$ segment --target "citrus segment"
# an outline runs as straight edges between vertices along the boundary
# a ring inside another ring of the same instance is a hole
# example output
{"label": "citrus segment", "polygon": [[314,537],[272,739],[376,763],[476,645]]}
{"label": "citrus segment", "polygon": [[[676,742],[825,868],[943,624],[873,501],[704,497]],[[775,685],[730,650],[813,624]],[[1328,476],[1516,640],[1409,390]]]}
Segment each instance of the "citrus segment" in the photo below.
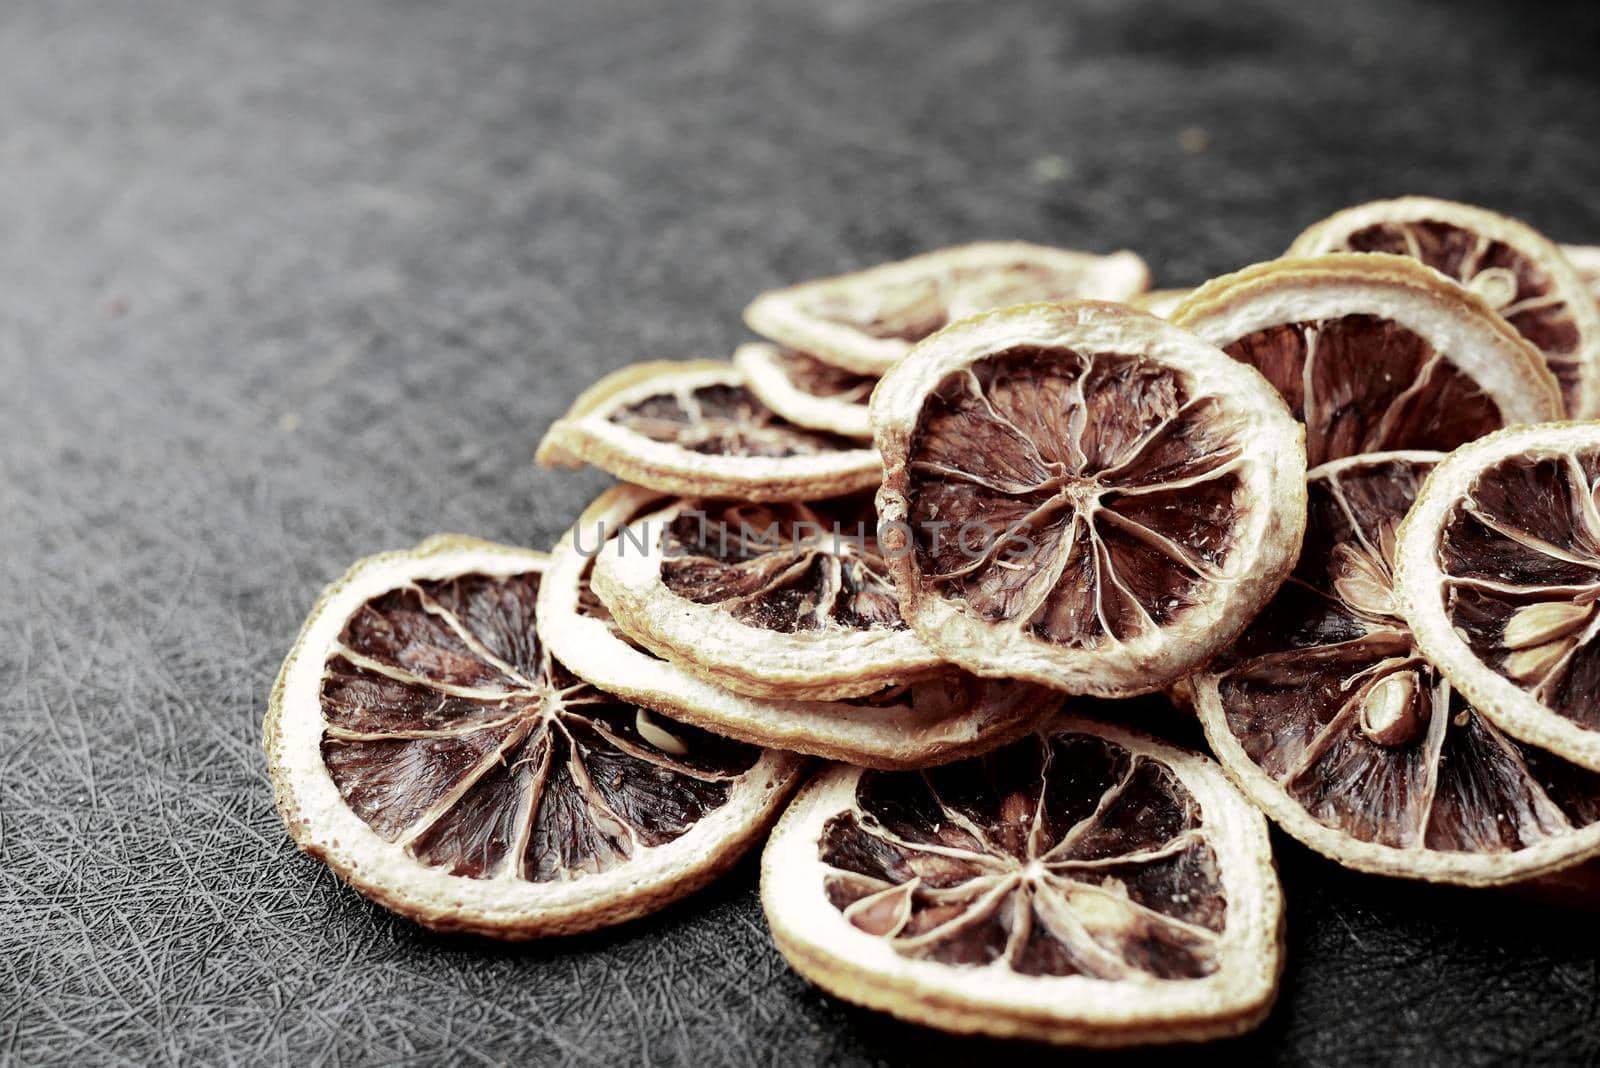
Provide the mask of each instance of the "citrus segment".
{"label": "citrus segment", "polygon": [[1281,902],[1264,823],[1208,760],[1132,733],[1077,719],[1052,716],[1036,733],[986,756],[925,772],[868,772],[835,766],[805,787],[773,833],[763,857],[762,898],[777,946],[799,972],[840,997],[947,1030],[1093,1046],[1181,1040],[1244,1032],[1266,1015],[1280,968]]}
{"label": "citrus segment", "polygon": [[886,470],[879,506],[902,612],[926,643],[977,674],[1023,678],[1074,691],[1116,696],[1160,689],[1225,647],[1291,568],[1305,522],[1302,432],[1263,377],[1183,331],[1122,305],[1081,303],[1014,308],[965,321],[930,338],[882,381],[873,399],[874,427]]}
{"label": "citrus segment", "polygon": [[773,410],[796,425],[858,439],[871,438],[868,402],[877,381],[877,376],[860,374],[830,365],[805,354],[763,343],[748,343],[736,349],[734,361],[756,395]]}
{"label": "citrus segment", "polygon": [[1148,270],[1139,256],[1125,251],[1103,256],[1018,242],[986,242],[948,248],[840,276],[817,280],[763,294],[745,310],[746,321],[757,333],[823,361],[862,374],[882,374],[917,343],[948,324],[977,313],[1015,304],[1080,299],[1125,300],[1148,287]]}
{"label": "citrus segment", "polygon": [[1051,702],[1048,692],[1010,680],[982,680],[957,672],[907,684],[891,685],[865,696],[829,701],[766,699],[735,693],[669,660],[662,659],[627,637],[589,585],[595,552],[625,524],[660,507],[660,497],[645,490],[623,486],[601,495],[554,551],[540,592],[539,611],[552,653],[575,672],[606,691],[642,703],[675,719],[748,742],[878,768],[923,767],[943,763],[998,745],[1025,732]]}
{"label": "citrus segment", "polygon": [[1578,418],[1600,414],[1600,312],[1583,282],[1555,245],[1528,225],[1479,207],[1425,197],[1407,197],[1368,203],[1341,211],[1307,229],[1290,247],[1289,256],[1307,256],[1340,251],[1395,254],[1417,259],[1481,297],[1541,353],[1559,382],[1567,412]]}
{"label": "citrus segment", "polygon": [[367,896],[428,926],[514,939],[592,929],[648,912],[696,888],[729,865],[765,826],[800,770],[799,759],[736,742],[666,719],[582,682],[551,657],[536,628],[536,602],[546,560],[543,554],[459,538],[441,538],[408,553],[388,553],[363,560],[324,594],[285,664],[266,714],[265,745],[280,810],[295,841]]}
{"label": "citrus segment", "polygon": [[1294,575],[1231,650],[1191,681],[1196,708],[1214,753],[1247,795],[1293,836],[1344,865],[1385,874],[1475,885],[1509,882],[1575,863],[1600,851],[1600,776],[1510,739],[1454,689],[1429,662],[1401,616],[1393,580],[1397,529],[1441,453],[1397,452],[1342,459],[1311,472],[1307,542]]}
{"label": "citrus segment", "polygon": [[1216,344],[1237,359],[1260,369],[1307,427],[1308,459],[1312,466],[1359,453],[1411,449],[1447,450],[1504,426],[1558,417],[1562,406],[1554,380],[1536,352],[1479,300],[1409,258],[1347,255],[1267,262],[1208,282],[1172,315],[1173,322]]}
{"label": "citrus segment", "polygon": [[580,397],[565,416],[550,427],[538,450],[538,461],[548,467],[577,467],[590,462],[622,479],[666,493],[726,495],[761,501],[799,499],[848,492],[875,484],[880,476],[877,454],[861,442],[792,424],[761,402],[732,365],[713,361],[663,362],[636,365],[607,376]]}
{"label": "citrus segment", "polygon": [[1600,770],[1600,558],[1600,423],[1567,423],[1509,430],[1461,449],[1439,465],[1400,534],[1399,584],[1403,610],[1424,652],[1500,727],[1526,742],[1546,748],[1587,767]]}
{"label": "citrus segment", "polygon": [[680,500],[629,524],[599,553],[593,573],[594,589],[624,631],[640,644],[730,689],[758,697],[817,700],[867,696],[890,686],[945,672],[947,665],[906,626],[877,539],[877,525],[870,498],[852,497],[827,502],[763,506],[739,502]]}

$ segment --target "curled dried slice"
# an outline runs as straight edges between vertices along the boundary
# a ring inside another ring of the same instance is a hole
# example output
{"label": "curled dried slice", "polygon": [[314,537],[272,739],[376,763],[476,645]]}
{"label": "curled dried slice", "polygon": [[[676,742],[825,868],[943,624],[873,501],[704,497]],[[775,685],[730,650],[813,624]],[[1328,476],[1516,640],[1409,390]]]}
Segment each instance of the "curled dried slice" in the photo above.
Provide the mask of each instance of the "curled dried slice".
{"label": "curled dried slice", "polygon": [[1163,318],[1170,318],[1171,314],[1195,291],[1191,288],[1154,290],[1131,297],[1125,302],[1131,306]]}
{"label": "curled dried slice", "polygon": [[1084,720],[1057,716],[1036,733],[987,756],[924,772],[869,772],[835,765],[805,787],[774,830],[762,859],[762,899],[777,947],[799,973],[841,998],[949,1031],[1097,1046],[1192,1040],[1242,1033],[1264,1018],[1274,997],[1281,964],[1282,904],[1264,819],[1237,794],[1211,760],[1137,734]]}
{"label": "curled dried slice", "polygon": [[1084,303],[1019,307],[967,320],[929,339],[881,382],[872,402],[876,440],[886,463],[879,499],[883,541],[905,617],[930,646],[977,675],[1023,678],[1076,692],[1118,696],[1159,690],[1223,649],[1268,599],[1293,565],[1304,525],[1304,434],[1265,378],[1186,332],[1121,304]]}
{"label": "curled dried slice", "polygon": [[1552,242],[1526,224],[1482,208],[1428,197],[1414,196],[1368,203],[1343,210],[1310,227],[1294,241],[1287,255],[1308,256],[1342,251],[1401,255],[1420,261],[1478,295],[1541,354],[1559,382],[1566,413],[1585,418],[1600,414],[1600,312],[1575,271]]}
{"label": "curled dried slice", "polygon": [[831,701],[771,700],[735,693],[641,647],[627,637],[588,585],[595,554],[620,526],[658,508],[660,497],[636,487],[620,486],[599,497],[554,551],[540,591],[539,613],[551,652],[575,673],[608,692],[641,703],[677,720],[747,742],[877,768],[929,767],[993,748],[1026,732],[1052,702],[1047,691],[1011,680],[980,680],[960,672],[887,688],[865,696]]}
{"label": "curled dried slice", "polygon": [[609,375],[579,397],[565,417],[554,423],[539,446],[537,462],[548,467],[576,467],[589,462],[627,481],[666,493],[728,495],[756,501],[799,500],[849,492],[873,485],[880,479],[877,453],[864,443],[794,425],[763,404],[731,365],[714,361],[659,362],[634,365]]}
{"label": "curled dried slice", "polygon": [[1440,453],[1395,451],[1337,460],[1311,472],[1308,535],[1296,572],[1234,647],[1190,682],[1196,709],[1217,759],[1256,805],[1302,842],[1348,867],[1390,875],[1472,885],[1498,884],[1539,875],[1600,853],[1600,776],[1509,738],[1445,680],[1426,658],[1400,614],[1393,584],[1395,532]]}
{"label": "curled dried slice", "polygon": [[915,343],[953,322],[984,311],[1017,304],[1078,299],[1125,300],[1148,287],[1149,271],[1138,255],[1125,251],[1102,255],[1015,242],[985,242],[947,248],[844,275],[817,280],[762,294],[744,311],[747,324],[759,334],[847,370],[870,375],[881,374],[901,359]]}
{"label": "curled dried slice", "polygon": [[1562,408],[1556,382],[1538,353],[1481,300],[1411,259],[1397,256],[1344,254],[1266,262],[1208,282],[1174,313],[1171,320],[1262,371],[1307,427],[1307,453],[1311,466],[1359,453],[1412,449],[1447,450],[1505,426],[1559,418]]}
{"label": "curled dried slice", "polygon": [[888,687],[950,671],[905,623],[879,546],[870,498],[857,496],[812,504],[756,505],[739,502],[682,499],[627,524],[599,553],[592,574],[593,589],[627,635],[655,653],[736,692],[775,699],[830,700],[874,694]]}
{"label": "curled dried slice", "polygon": [[313,610],[272,691],[263,738],[279,809],[294,841],[365,895],[431,928],[517,939],[595,929],[653,911],[703,885],[732,864],[763,831],[803,769],[801,758],[741,744],[662,717],[577,679],[550,655],[537,629],[536,602],[546,563],[545,554],[446,535],[409,551],[369,556],[328,589]]}
{"label": "curled dried slice", "polygon": [[764,343],[747,343],[736,349],[734,361],[755,394],[774,411],[796,425],[856,439],[871,438],[868,402],[878,377],[844,370],[799,352]]}
{"label": "curled dried slice", "polygon": [[1565,423],[1508,430],[1462,448],[1437,466],[1399,533],[1397,582],[1402,610],[1424,654],[1494,723],[1521,740],[1600,771],[1600,491],[1600,423]]}

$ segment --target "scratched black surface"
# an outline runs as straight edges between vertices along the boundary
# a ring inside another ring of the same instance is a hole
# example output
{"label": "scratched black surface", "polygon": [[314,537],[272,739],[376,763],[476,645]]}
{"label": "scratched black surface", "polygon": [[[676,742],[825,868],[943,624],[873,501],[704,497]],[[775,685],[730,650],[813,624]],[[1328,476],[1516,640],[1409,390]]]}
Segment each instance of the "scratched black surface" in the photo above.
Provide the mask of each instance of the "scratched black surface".
{"label": "scratched black surface", "polygon": [[[1488,202],[1569,240],[1600,242],[1600,8],[1503,4],[910,3],[906,0],[477,2],[7,0],[0,15],[0,580],[0,1059],[21,1062],[429,1061],[898,1064],[999,1055],[844,1007],[794,977],[767,943],[750,865],[659,919],[579,940],[513,949],[431,936],[370,906],[290,847],[271,805],[257,742],[269,683],[317,589],[358,556],[447,529],[544,546],[606,480],[536,471],[529,459],[540,430],[598,373],[638,358],[726,352],[742,336],[737,312],[759,288],[966,239],[1009,236],[1146,254],[1163,284],[1184,284],[1279,251],[1303,224],[1349,201],[1416,190]],[[1498,894],[1434,891],[1351,875],[1280,842],[1290,906],[1290,963],[1279,1008],[1260,1032],[1223,1052],[1309,1063],[1597,1056],[1598,936],[1593,914]]]}

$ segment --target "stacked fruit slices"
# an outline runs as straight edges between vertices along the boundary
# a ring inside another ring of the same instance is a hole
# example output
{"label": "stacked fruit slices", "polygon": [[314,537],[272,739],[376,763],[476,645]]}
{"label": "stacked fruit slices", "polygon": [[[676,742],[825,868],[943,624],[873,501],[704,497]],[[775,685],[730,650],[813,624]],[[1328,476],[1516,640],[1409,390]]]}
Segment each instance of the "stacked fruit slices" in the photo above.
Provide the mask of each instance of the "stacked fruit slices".
{"label": "stacked fruit slices", "polygon": [[[946,1029],[1096,1046],[1192,1039],[1245,1031],[1269,1011],[1281,965],[1281,901],[1262,811],[1313,848],[1363,870],[1479,885],[1521,879],[1600,854],[1600,724],[1591,714],[1600,681],[1600,429],[1553,421],[1588,412],[1600,390],[1598,313],[1573,268],[1536,233],[1480,210],[1410,198],[1342,212],[1308,231],[1288,257],[1185,291],[1150,292],[1142,261],[1006,243],[970,245],[761,296],[746,317],[768,341],[741,346],[733,361],[647,362],[610,375],[580,397],[539,446],[546,466],[598,465],[625,481],[594,502],[550,555],[453,536],[361,561],[323,596],[284,666],[267,715],[266,744],[280,808],[296,841],[369,896],[430,926],[515,939],[595,928],[650,912],[713,878],[762,837],[816,757],[825,761],[770,834],[761,889],[776,943],[798,970],[840,996]],[[1163,690],[1188,695],[1219,762],[1074,711],[1071,694],[1120,697]]]}

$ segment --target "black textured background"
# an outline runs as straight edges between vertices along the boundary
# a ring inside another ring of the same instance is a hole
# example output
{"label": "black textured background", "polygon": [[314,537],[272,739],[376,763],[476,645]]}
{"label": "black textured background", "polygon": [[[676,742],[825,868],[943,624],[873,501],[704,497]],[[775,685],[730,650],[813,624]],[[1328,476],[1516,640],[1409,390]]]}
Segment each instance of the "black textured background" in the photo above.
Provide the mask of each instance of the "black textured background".
{"label": "black textured background", "polygon": [[[760,288],[958,241],[1002,236],[1145,254],[1162,284],[1183,284],[1279,252],[1302,225],[1349,201],[1416,190],[1485,202],[1571,241],[1600,241],[1600,5],[1416,3],[994,3],[548,0],[3,0],[0,40],[0,1062],[459,1061],[923,1064],[998,1054],[846,1008],[805,985],[768,946],[750,866],[661,917],[598,936],[519,949],[434,937],[369,905],[291,848],[272,808],[257,742],[269,684],[318,588],[358,556],[446,529],[544,546],[606,479],[538,471],[529,462],[540,431],[592,377],[636,358],[726,353],[742,335],[738,311]],[[1279,1008],[1261,1031],[1224,1052],[1314,1063],[1598,1056],[1596,916],[1507,894],[1437,891],[1351,875],[1282,843],[1292,955]]]}

